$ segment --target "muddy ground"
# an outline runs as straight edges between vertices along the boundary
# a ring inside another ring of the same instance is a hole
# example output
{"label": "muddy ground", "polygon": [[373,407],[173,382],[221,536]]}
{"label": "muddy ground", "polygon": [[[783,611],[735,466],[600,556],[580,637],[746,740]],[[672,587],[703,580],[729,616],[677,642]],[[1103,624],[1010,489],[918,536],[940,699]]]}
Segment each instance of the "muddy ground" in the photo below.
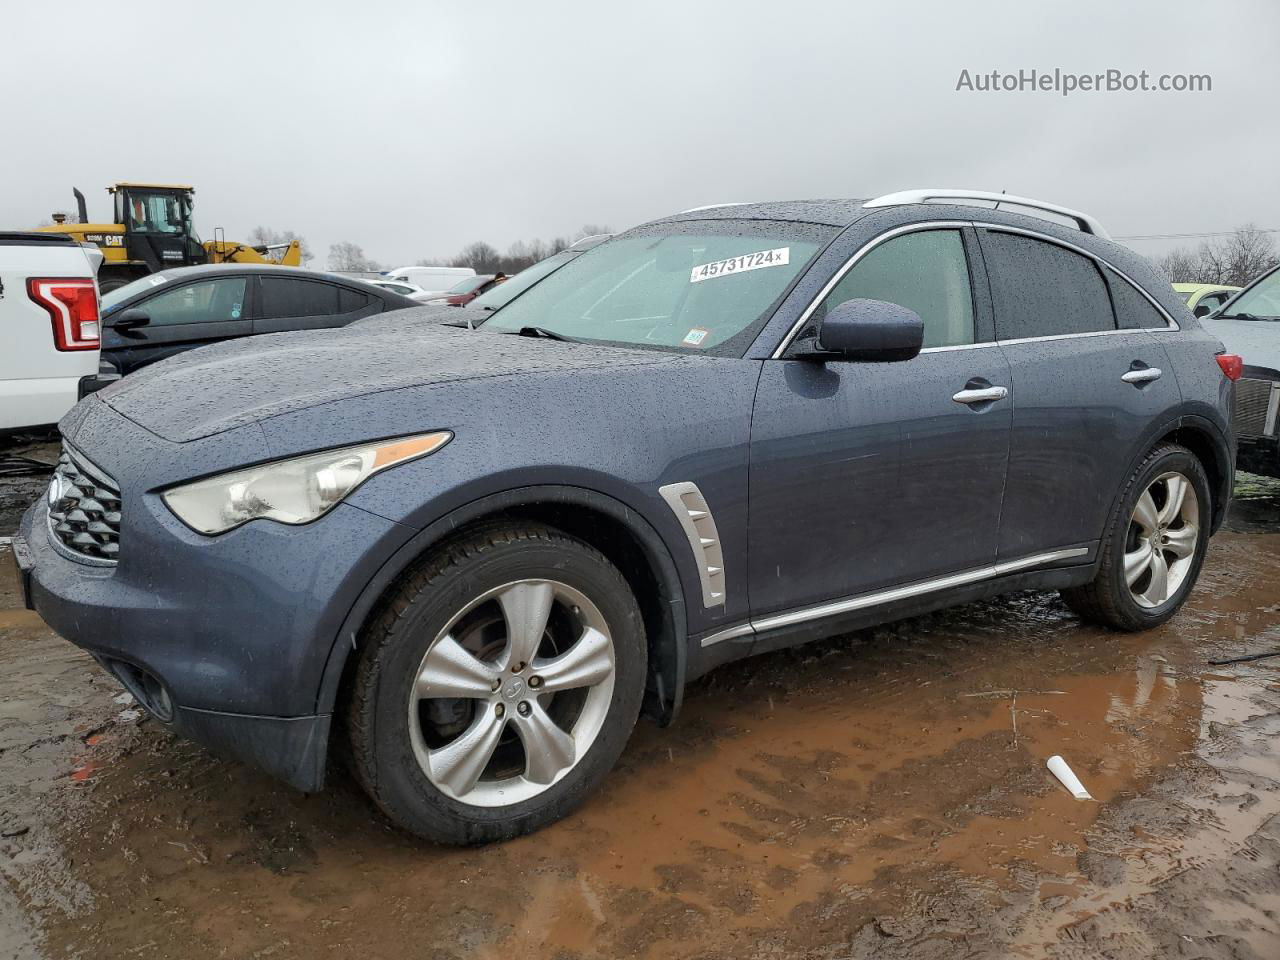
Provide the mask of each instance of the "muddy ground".
{"label": "muddy ground", "polygon": [[[532,837],[485,849],[455,850],[427,846],[388,827],[341,772],[323,795],[305,796],[173,737],[139,713],[95,664],[18,607],[6,547],[0,545],[0,958],[299,958],[644,957],[649,958],[1280,957],[1280,659],[1211,668],[1206,660],[1280,649],[1280,484],[1246,479],[1228,531],[1215,539],[1201,584],[1185,611],[1162,629],[1135,637],[1082,627],[1052,594],[1020,594],[729,666],[692,687],[681,722],[667,731],[641,726],[605,788],[569,819]],[[1050,755],[1065,755],[1097,800],[1074,801],[1044,769]],[[39,490],[39,480],[0,481],[12,501]],[[0,535],[17,518],[0,493]]]}

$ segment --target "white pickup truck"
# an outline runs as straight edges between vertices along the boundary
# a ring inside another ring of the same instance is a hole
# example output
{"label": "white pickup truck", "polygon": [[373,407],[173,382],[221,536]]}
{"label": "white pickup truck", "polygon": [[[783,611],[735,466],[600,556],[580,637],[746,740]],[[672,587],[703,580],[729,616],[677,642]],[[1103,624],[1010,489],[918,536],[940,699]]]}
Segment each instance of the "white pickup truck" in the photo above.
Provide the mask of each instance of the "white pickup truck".
{"label": "white pickup truck", "polygon": [[68,237],[56,234],[0,232],[0,433],[55,423],[79,400],[80,379],[98,374],[100,339],[96,274],[103,256],[96,248],[83,246]]}

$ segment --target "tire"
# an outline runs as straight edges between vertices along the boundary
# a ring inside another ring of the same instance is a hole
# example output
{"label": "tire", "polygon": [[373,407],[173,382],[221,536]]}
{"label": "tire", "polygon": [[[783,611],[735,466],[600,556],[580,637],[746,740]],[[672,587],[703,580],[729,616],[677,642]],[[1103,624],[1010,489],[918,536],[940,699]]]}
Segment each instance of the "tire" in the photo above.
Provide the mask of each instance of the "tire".
{"label": "tire", "polygon": [[[476,844],[508,839],[537,829],[570,813],[603,780],[621,753],[638,718],[646,677],[646,639],[640,610],[626,580],[604,556],[588,545],[546,526],[513,523],[491,526],[441,548],[401,581],[365,631],[346,714],[350,756],[356,777],[377,806],[400,827],[427,840],[452,844]],[[520,650],[537,650],[523,663]],[[545,744],[547,749],[531,750],[526,743]]]}
{"label": "tire", "polygon": [[[1103,539],[1100,565],[1092,582],[1060,591],[1067,605],[1084,620],[1124,631],[1148,630],[1165,622],[1182,606],[1199,576],[1208,544],[1212,502],[1209,481],[1198,458],[1185,447],[1165,443],[1150,452],[1129,479]],[[1173,512],[1169,499],[1178,499],[1171,477],[1185,481],[1179,511]],[[1165,570],[1164,589],[1160,589],[1158,570],[1162,562]],[[1131,586],[1126,570],[1126,558],[1136,576]],[[1150,502],[1139,512],[1139,502],[1150,493]],[[1194,525],[1192,542],[1187,531]]]}
{"label": "tire", "polygon": [[127,285],[131,281],[126,278],[113,278],[99,282],[99,294],[106,294]]}

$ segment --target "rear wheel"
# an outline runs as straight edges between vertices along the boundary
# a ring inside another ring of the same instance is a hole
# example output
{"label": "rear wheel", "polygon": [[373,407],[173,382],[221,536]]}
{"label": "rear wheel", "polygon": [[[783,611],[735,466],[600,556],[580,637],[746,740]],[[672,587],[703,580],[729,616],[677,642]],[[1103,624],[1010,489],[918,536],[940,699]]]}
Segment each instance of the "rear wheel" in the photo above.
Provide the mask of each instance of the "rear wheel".
{"label": "rear wheel", "polygon": [[475,843],[510,838],[562,817],[586,797],[614,764],[635,724],[644,687],[646,647],[640,612],[625,580],[605,558],[588,545],[545,527],[501,526],[446,548],[402,584],[369,632],[355,680],[348,721],[355,772],[376,803],[400,826],[428,839],[453,843]]}
{"label": "rear wheel", "polygon": [[1198,459],[1188,449],[1170,444],[1155,448],[1133,474],[1102,545],[1102,560],[1093,582],[1061,592],[1068,605],[1085,619],[1122,630],[1142,630],[1166,622],[1181,606],[1199,576],[1208,542],[1211,496],[1208,480]]}

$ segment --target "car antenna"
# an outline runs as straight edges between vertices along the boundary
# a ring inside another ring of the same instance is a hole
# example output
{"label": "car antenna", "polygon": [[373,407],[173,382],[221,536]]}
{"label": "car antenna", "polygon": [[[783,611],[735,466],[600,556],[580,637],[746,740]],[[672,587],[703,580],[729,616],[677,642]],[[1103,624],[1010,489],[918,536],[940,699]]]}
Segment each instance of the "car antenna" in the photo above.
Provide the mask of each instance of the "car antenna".
{"label": "car antenna", "polygon": [[[992,209],[994,210],[998,210],[1001,201],[997,201]],[[1002,189],[1001,194],[1003,195],[1007,193],[1007,189]]]}

